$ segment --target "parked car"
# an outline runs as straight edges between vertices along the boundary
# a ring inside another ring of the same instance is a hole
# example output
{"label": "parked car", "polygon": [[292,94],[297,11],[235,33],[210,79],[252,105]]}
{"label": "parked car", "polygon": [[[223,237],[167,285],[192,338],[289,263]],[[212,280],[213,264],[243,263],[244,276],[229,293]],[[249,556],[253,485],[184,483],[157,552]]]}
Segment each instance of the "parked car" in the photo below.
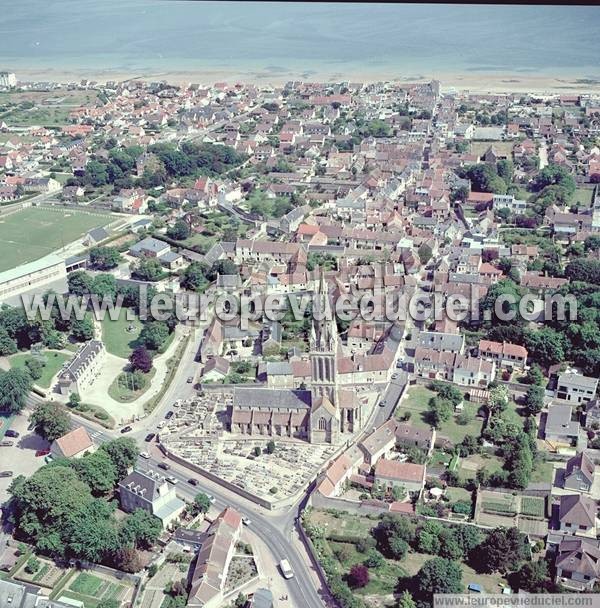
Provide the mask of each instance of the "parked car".
{"label": "parked car", "polygon": [[393,373],[391,376],[391,379],[394,380],[398,378],[398,374],[397,373]]}
{"label": "parked car", "polygon": [[284,578],[289,579],[293,578],[294,574],[289,563],[287,559],[283,559],[279,564],[280,569],[282,574]]}
{"label": "parked car", "polygon": [[379,407],[385,407],[386,405],[386,400],[382,399],[384,400],[380,400],[379,405],[378,403]]}
{"label": "parked car", "polygon": [[191,376],[187,378],[187,383],[193,383],[193,377]]}
{"label": "parked car", "polygon": [[169,476],[168,478],[167,476],[167,481],[172,484],[174,485],[178,483],[178,480],[173,476]]}
{"label": "parked car", "polygon": [[132,431],[132,427],[129,425],[124,427],[120,431],[122,434],[125,433]]}
{"label": "parked car", "polygon": [[9,470],[5,470],[7,471],[1,471],[0,473],[0,477],[12,477],[13,475],[13,471]]}
{"label": "parked car", "polygon": [[170,469],[170,465],[169,464],[165,462],[158,463],[158,468],[160,468],[164,470],[168,470]]}
{"label": "parked car", "polygon": [[146,435],[145,440],[146,442],[150,442],[155,438],[156,434],[154,433],[150,433]]}
{"label": "parked car", "polygon": [[6,431],[5,434],[6,437],[17,438],[20,436],[20,433],[11,429],[10,429]]}
{"label": "parked car", "polygon": [[149,453],[145,451],[141,452],[140,452],[139,456],[145,459],[150,459],[151,457]]}
{"label": "parked car", "polygon": [[50,452],[50,450],[48,449],[44,449],[42,450],[38,450],[35,452],[35,456],[38,457],[47,456]]}
{"label": "parked car", "polygon": [[191,478],[187,480],[189,484],[194,486],[198,486],[199,484],[198,480],[193,478]]}
{"label": "parked car", "polygon": [[251,524],[251,520],[249,518],[245,517],[243,517],[242,520],[243,525],[248,526],[252,525]]}
{"label": "parked car", "polygon": [[173,410],[169,411],[165,414],[165,420],[169,420],[174,414]]}

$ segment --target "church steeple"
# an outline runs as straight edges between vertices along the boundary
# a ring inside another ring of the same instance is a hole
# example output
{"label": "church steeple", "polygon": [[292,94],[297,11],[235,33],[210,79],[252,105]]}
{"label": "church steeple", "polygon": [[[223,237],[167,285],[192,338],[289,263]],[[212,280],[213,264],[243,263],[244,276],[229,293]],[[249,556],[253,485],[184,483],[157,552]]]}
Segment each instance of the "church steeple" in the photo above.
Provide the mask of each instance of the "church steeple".
{"label": "church steeple", "polygon": [[320,274],[313,304],[313,319],[311,331],[310,347],[311,351],[330,352],[335,352],[337,348],[338,337],[335,319],[332,313],[328,287],[325,277],[324,272],[317,269]]}
{"label": "church steeple", "polygon": [[332,314],[327,283],[323,272],[321,270],[313,304],[313,318],[310,342],[311,376],[311,388],[314,400],[320,397],[327,397],[331,403],[335,406],[337,399],[337,365],[338,337],[336,323]]}

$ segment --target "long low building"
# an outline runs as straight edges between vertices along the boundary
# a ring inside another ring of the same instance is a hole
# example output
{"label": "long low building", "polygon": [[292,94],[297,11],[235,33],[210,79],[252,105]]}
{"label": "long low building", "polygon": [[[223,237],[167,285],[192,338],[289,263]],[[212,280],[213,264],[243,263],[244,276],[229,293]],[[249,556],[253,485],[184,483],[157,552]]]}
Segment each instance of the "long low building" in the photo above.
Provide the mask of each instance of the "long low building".
{"label": "long low building", "polygon": [[23,294],[31,295],[38,294],[43,295],[47,290],[52,290],[58,293],[66,293],[68,289],[66,268],[64,260],[55,254],[50,254],[37,260],[20,265],[0,273],[0,302],[12,305],[21,305],[21,298]]}

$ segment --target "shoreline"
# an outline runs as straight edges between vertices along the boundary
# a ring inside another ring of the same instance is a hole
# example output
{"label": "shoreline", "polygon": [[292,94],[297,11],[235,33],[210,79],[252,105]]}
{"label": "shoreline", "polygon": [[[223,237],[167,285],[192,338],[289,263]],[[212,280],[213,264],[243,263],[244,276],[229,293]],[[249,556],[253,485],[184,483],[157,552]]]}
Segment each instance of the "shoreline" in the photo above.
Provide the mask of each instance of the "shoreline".
{"label": "shoreline", "polygon": [[193,83],[211,85],[218,82],[254,84],[260,86],[280,86],[291,80],[328,83],[346,81],[367,83],[383,81],[412,83],[425,82],[435,79],[440,80],[443,92],[468,91],[472,93],[536,93],[541,94],[600,93],[600,81],[582,76],[548,75],[525,75],[521,73],[438,73],[401,76],[396,73],[349,69],[345,71],[328,72],[307,69],[303,71],[290,68],[277,71],[215,68],[207,68],[191,70],[160,70],[142,69],[138,70],[118,69],[21,68],[12,68],[20,82],[77,82],[83,79],[100,82],[136,80],[149,81],[163,80],[178,85]]}

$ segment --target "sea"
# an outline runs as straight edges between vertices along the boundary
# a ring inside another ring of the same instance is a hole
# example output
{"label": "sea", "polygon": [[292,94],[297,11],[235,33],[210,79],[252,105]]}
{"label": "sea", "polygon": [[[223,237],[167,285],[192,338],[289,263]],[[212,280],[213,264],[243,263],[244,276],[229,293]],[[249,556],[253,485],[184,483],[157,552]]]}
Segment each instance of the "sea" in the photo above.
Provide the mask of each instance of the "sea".
{"label": "sea", "polygon": [[408,80],[430,74],[461,73],[560,75],[600,82],[600,8],[591,6],[430,5],[361,3],[215,2],[166,0],[18,0],[0,12],[0,69],[15,71],[21,69],[94,71],[104,70],[131,74],[164,73],[175,71],[244,71],[255,77],[325,74],[342,79],[353,74],[383,74]]}

